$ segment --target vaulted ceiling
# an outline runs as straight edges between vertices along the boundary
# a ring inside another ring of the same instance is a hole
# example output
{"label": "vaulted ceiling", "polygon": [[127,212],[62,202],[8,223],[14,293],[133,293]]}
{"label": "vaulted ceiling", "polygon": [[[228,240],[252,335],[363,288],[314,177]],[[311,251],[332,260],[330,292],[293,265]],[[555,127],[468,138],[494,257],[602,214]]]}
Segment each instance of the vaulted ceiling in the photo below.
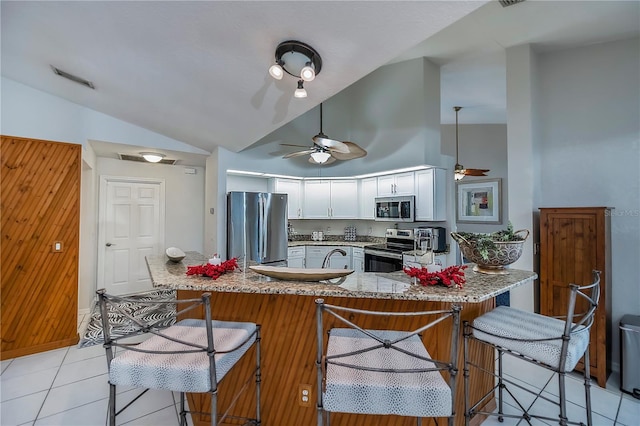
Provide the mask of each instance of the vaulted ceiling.
{"label": "vaulted ceiling", "polygon": [[[453,122],[453,105],[474,106],[465,111],[465,123],[497,123],[506,121],[505,71],[504,48],[530,42],[539,50],[559,49],[639,35],[640,25],[638,1],[529,1],[504,8],[494,1],[186,1],[91,1],[87,2],[29,1],[1,1],[2,76],[210,152],[216,145],[237,152],[319,104],[381,66],[393,62],[425,56],[442,66],[442,122]],[[296,79],[273,80],[267,73],[279,41],[296,38],[313,46],[323,58],[323,68],[317,79],[305,85],[310,96],[301,100],[292,97]],[[73,83],[52,73],[51,65],[95,83],[95,90]]]}

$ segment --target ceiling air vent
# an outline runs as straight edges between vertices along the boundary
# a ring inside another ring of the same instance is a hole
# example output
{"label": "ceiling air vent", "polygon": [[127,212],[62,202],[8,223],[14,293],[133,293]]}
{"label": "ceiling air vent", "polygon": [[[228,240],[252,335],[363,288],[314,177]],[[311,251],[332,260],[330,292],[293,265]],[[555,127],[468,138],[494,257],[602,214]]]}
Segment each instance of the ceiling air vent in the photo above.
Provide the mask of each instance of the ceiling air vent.
{"label": "ceiling air vent", "polygon": [[66,72],[52,65],[51,66],[52,69],[55,74],[65,78],[79,84],[83,85],[92,89],[96,89],[93,83],[87,80],[83,79],[79,77]]}
{"label": "ceiling air vent", "polygon": [[[118,155],[121,160],[140,162],[150,164],[149,162],[145,160],[142,156],[137,155],[121,154],[119,153]],[[158,162],[153,164],[163,164],[174,165],[178,162],[176,160],[164,158],[163,159]]]}
{"label": "ceiling air vent", "polygon": [[499,0],[499,3],[504,7],[510,6],[519,3],[523,2],[525,0]]}

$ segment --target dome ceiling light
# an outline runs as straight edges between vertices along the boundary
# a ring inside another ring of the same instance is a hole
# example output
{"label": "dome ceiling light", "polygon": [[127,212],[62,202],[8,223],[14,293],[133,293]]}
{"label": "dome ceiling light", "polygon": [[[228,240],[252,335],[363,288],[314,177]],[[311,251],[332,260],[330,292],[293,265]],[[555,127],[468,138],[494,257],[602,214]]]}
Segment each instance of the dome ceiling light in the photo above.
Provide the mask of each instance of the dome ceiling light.
{"label": "dome ceiling light", "polygon": [[164,154],[153,152],[141,152],[140,155],[147,161],[153,163],[157,163],[161,161],[165,156]]}
{"label": "dome ceiling light", "polygon": [[294,97],[299,98],[307,98],[307,93],[303,83],[313,81],[320,72],[322,67],[322,59],[316,50],[307,44],[296,40],[290,40],[280,43],[277,47],[275,53],[275,62],[269,69],[269,73],[275,80],[281,80],[285,73],[298,79],[297,86],[294,93]]}

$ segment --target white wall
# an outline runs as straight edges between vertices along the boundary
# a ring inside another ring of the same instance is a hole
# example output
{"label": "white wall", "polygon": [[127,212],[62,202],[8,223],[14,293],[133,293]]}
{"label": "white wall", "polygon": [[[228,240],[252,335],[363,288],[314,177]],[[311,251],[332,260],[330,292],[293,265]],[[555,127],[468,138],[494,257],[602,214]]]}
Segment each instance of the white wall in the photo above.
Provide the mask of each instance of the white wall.
{"label": "white wall", "polygon": [[[2,77],[1,115],[0,120],[2,134],[23,137],[81,144],[83,161],[81,183],[81,203],[78,299],[79,309],[89,309],[96,289],[97,217],[98,174],[97,167],[98,162],[88,140],[96,140],[203,154],[208,154],[197,148],[111,117]],[[182,173],[182,168],[170,169],[159,168],[147,169],[153,165],[110,160],[118,165],[108,166],[109,173],[133,176],[164,177],[167,181],[167,219],[166,242],[185,249],[202,251],[204,234],[203,219],[204,170],[200,168],[196,176],[183,182],[173,173]],[[179,229],[185,225],[175,225],[183,222],[183,217],[189,218],[185,233]],[[185,191],[194,181],[198,181],[193,192]]]}
{"label": "white wall", "polygon": [[540,55],[538,66],[540,86],[540,119],[537,124],[540,135],[540,152],[541,166],[539,207],[609,206],[615,208],[611,217],[612,231],[612,293],[607,295],[612,302],[611,336],[613,341],[612,360],[615,366],[619,358],[618,323],[623,314],[640,315],[640,270],[637,263],[640,257],[640,41],[636,38]]}
{"label": "white wall", "polygon": [[[503,124],[475,124],[465,125],[460,123],[458,127],[459,151],[459,160],[462,165],[468,168],[489,169],[486,177],[478,177],[466,176],[459,182],[466,183],[487,179],[500,178],[502,183],[502,216],[503,220],[501,224],[476,224],[460,223],[456,224],[458,231],[469,232],[494,232],[505,228],[510,219],[508,207],[507,144],[507,127]],[[450,155],[455,159],[455,125],[441,125],[442,143],[442,154]],[[513,223],[515,229],[524,228],[525,224]],[[463,116],[464,108],[459,113],[460,121]]]}
{"label": "white wall", "polygon": [[205,172],[204,168],[189,166],[190,169],[196,168],[196,174],[184,174],[184,167],[161,164],[149,164],[98,157],[97,162],[97,171],[100,176],[108,176],[150,178],[165,179],[165,248],[174,246],[186,251],[195,251],[202,252],[204,247],[204,192]]}

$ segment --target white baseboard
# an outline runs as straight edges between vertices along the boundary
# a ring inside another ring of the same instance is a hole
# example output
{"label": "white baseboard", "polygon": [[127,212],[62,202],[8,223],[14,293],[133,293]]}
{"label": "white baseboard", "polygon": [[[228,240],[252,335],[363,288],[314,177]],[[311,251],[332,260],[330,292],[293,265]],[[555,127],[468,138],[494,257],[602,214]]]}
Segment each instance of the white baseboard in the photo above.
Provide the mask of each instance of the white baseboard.
{"label": "white baseboard", "polygon": [[90,309],[88,308],[82,308],[84,309],[79,309],[78,312],[79,315],[85,315],[90,313]]}

